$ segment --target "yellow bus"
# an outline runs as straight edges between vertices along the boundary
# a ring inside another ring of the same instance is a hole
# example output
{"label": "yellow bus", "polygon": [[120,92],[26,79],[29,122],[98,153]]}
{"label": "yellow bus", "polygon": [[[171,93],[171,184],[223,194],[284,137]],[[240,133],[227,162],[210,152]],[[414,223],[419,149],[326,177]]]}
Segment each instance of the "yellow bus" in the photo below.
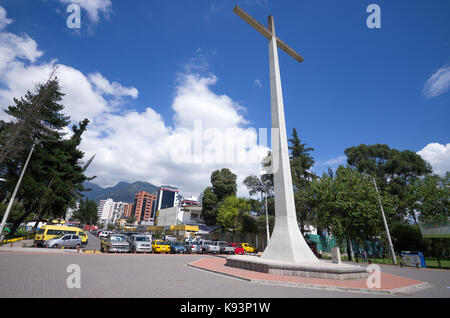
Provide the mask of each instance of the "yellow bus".
{"label": "yellow bus", "polygon": [[38,246],[43,246],[44,241],[51,239],[59,235],[72,234],[76,234],[80,236],[82,240],[82,244],[88,244],[88,237],[84,231],[78,228],[74,227],[55,225],[43,225],[36,234],[34,241]]}

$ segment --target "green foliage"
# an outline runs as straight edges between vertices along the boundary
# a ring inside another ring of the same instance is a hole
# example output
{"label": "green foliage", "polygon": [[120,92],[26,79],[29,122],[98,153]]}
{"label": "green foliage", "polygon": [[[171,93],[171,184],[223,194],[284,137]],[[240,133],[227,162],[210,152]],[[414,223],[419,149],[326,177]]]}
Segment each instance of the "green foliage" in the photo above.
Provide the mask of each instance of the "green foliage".
{"label": "green foliage", "polygon": [[202,209],[201,216],[207,225],[217,225],[217,220],[218,208],[222,201],[229,196],[236,196],[237,188],[236,179],[236,175],[226,168],[221,169],[213,171],[211,175],[211,186],[206,188],[203,193],[202,202]]}
{"label": "green foliage", "polygon": [[295,189],[300,189],[308,184],[310,180],[316,176],[309,171],[314,164],[314,160],[309,152],[313,151],[313,148],[305,148],[306,144],[301,142],[298,136],[296,129],[294,127],[292,137],[289,141],[292,144],[289,146],[290,154],[290,165],[292,177],[292,181]]}
{"label": "green foliage", "polygon": [[[219,204],[217,216],[217,223],[225,229],[234,233],[237,231],[242,231],[244,227],[244,221],[249,215],[250,209],[251,207],[248,201],[244,198],[238,198],[234,196],[228,196]],[[247,219],[247,223],[249,222]]]}
{"label": "green foliage", "polygon": [[78,149],[81,142],[81,137],[89,122],[86,118],[76,126],[72,126],[73,135],[69,138],[64,138],[65,134],[63,130],[69,123],[69,118],[62,113],[64,107],[61,103],[63,94],[60,90],[58,79],[50,80],[46,85],[37,85],[37,94],[28,93],[22,99],[14,99],[15,105],[9,107],[5,112],[15,119],[8,124],[0,125],[6,127],[1,133],[0,142],[5,142],[4,136],[16,136],[17,150],[9,151],[10,146],[7,141],[0,145],[2,152],[0,156],[6,157],[1,163],[0,170],[7,181],[0,186],[0,196],[2,200],[8,197],[17,182],[22,167],[29,153],[32,144],[37,138],[38,142],[33,153],[16,198],[22,205],[24,212],[15,220],[13,231],[32,213],[36,214],[39,219],[63,217],[68,206],[75,200],[81,198],[80,193],[84,190],[82,183],[90,178],[84,175],[85,170],[81,162],[84,156],[83,152]]}
{"label": "green foliage", "polygon": [[420,213],[419,217],[420,221],[426,222],[431,221],[446,221],[450,216],[450,174],[448,171],[445,177],[430,174],[421,179],[418,179],[408,187],[408,197],[413,208]]}
{"label": "green foliage", "polygon": [[[372,181],[369,177],[347,167],[340,166],[337,170],[334,178],[324,174],[321,179],[313,181],[311,185],[311,193],[315,211],[317,215],[320,227],[331,227],[333,235],[340,239],[352,239],[358,241],[362,241],[377,236],[381,235],[384,228],[377,195],[373,185]],[[394,212],[392,198],[387,194],[382,192],[381,196],[384,209],[387,218],[389,219]]]}
{"label": "green foliage", "polygon": [[211,177],[212,190],[217,198],[218,202],[223,201],[226,197],[234,195],[235,197],[237,190],[236,175],[226,168],[222,168],[224,169],[213,171]]}
{"label": "green foliage", "polygon": [[207,225],[215,225],[217,221],[217,210],[218,200],[211,187],[207,187],[204,191],[203,193],[202,202],[202,207],[201,216]]}
{"label": "green foliage", "polygon": [[401,253],[401,251],[420,251],[424,252],[427,248],[426,243],[423,239],[418,225],[412,225],[399,223],[395,223],[389,226],[392,242],[397,253]]}
{"label": "green foliage", "polygon": [[131,216],[126,219],[126,223],[131,224],[135,223],[136,221],[136,220],[135,216]]}
{"label": "green foliage", "polygon": [[80,201],[79,210],[74,213],[72,217],[73,219],[77,219],[83,224],[88,224],[90,225],[97,224],[98,219],[97,210],[97,204],[93,201],[90,200],[86,198],[86,200],[81,199]]}
{"label": "green foliage", "polygon": [[432,172],[431,166],[419,155],[412,151],[408,150],[401,151],[389,148],[389,146],[383,144],[369,145],[362,144],[356,147],[350,147],[345,150],[348,165],[362,173],[366,173],[376,178],[377,183],[381,190],[385,190],[397,197],[396,208],[396,213],[399,220],[408,214],[413,218],[415,218],[411,204],[407,196],[407,189],[408,185],[416,181],[419,177]]}
{"label": "green foliage", "polygon": [[[14,202],[11,208],[8,219],[8,223],[13,223],[17,221],[24,212],[24,209],[21,203],[17,202]],[[0,220],[2,220],[8,205],[8,202],[4,202],[0,203]]]}

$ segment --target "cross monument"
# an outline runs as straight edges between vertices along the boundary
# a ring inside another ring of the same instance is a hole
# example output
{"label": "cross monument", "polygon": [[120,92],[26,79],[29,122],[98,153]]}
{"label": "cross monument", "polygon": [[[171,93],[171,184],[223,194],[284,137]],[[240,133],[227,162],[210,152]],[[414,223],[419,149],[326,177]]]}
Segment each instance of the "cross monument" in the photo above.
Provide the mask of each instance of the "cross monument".
{"label": "cross monument", "polygon": [[259,23],[239,7],[237,6],[232,10],[265,37],[269,42],[270,85],[271,99],[271,110],[272,132],[271,140],[272,148],[272,163],[274,178],[275,222],[274,229],[269,243],[261,257],[263,259],[269,259],[300,263],[318,263],[319,261],[309,247],[301,234],[297,221],[290,165],[285,120],[277,46],[299,62],[304,60],[301,56],[276,36],[273,16],[268,16],[268,28]]}

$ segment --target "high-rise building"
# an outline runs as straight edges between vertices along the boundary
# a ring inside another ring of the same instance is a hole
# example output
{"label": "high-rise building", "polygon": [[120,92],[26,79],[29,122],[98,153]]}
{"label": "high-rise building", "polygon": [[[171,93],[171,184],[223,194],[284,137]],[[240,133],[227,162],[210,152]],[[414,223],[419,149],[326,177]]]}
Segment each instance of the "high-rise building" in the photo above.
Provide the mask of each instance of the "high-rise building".
{"label": "high-rise building", "polygon": [[114,202],[113,199],[109,198],[105,200],[100,200],[98,208],[98,214],[99,222],[106,224],[114,224],[119,218],[123,216],[125,206],[127,203],[121,201],[117,202]]}
{"label": "high-rise building", "polygon": [[124,209],[123,217],[127,218],[131,216],[132,214],[133,207],[133,203],[126,203]]}
{"label": "high-rise building", "polygon": [[161,211],[159,210],[165,209],[176,206],[179,206],[179,192],[178,188],[162,185],[158,190],[157,199],[157,203],[155,209],[153,209],[152,214],[152,218],[154,218],[155,212],[157,210]]}
{"label": "high-rise building", "polygon": [[114,207],[114,203],[113,199],[109,198],[105,200],[100,200],[98,208],[98,218],[99,222],[105,224],[110,223],[111,218],[113,217]]}
{"label": "high-rise building", "polygon": [[200,205],[196,197],[192,196],[188,197],[180,196],[180,206],[184,207],[185,206],[198,206]]}
{"label": "high-rise building", "polygon": [[113,213],[112,218],[108,221],[111,223],[115,224],[119,219],[123,217],[125,208],[128,203],[127,203],[120,201],[118,202],[114,202],[113,211]]}
{"label": "high-rise building", "polygon": [[132,214],[138,222],[149,222],[152,217],[152,210],[156,200],[156,196],[145,191],[139,191],[135,196],[135,201],[132,210]]}

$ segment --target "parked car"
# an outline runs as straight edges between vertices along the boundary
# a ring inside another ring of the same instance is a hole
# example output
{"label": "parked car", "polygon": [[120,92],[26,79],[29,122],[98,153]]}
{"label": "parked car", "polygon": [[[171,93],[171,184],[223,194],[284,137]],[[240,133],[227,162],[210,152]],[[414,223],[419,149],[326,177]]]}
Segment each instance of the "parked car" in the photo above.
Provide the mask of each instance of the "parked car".
{"label": "parked car", "polygon": [[234,247],[228,244],[227,242],[223,241],[215,241],[214,244],[220,248],[220,253],[223,254],[234,254],[235,252],[235,251]]}
{"label": "parked car", "polygon": [[220,246],[218,246],[214,245],[214,242],[210,240],[202,240],[199,242],[200,244],[201,253],[208,253],[219,254],[220,252]]}
{"label": "parked car", "polygon": [[246,253],[254,253],[256,251],[255,246],[254,248],[251,244],[247,243],[242,243],[242,246]]}
{"label": "parked car", "polygon": [[44,243],[44,247],[49,248],[57,248],[61,247],[70,248],[80,248],[82,243],[81,238],[79,235],[71,234],[67,234],[65,235],[59,235],[51,239],[45,241]]}
{"label": "parked car", "polygon": [[98,234],[98,238],[102,239],[102,238],[106,237],[110,234],[112,234],[112,232],[110,231],[102,231]]}
{"label": "parked car", "polygon": [[130,246],[126,239],[127,238],[123,235],[117,234],[110,234],[101,240],[101,252],[107,252],[105,253],[112,252],[129,252],[130,248]]}
{"label": "parked car", "polygon": [[170,253],[170,244],[162,240],[156,240],[152,242],[152,249],[153,253]]}
{"label": "parked car", "polygon": [[43,225],[36,234],[34,239],[34,243],[39,246],[43,246],[45,241],[57,237],[55,236],[64,235],[74,234],[80,236],[82,240],[82,244],[87,244],[88,238],[84,231],[76,227],[69,226],[51,225]]}
{"label": "parked car", "polygon": [[244,255],[245,253],[245,251],[241,244],[237,243],[227,243],[230,245],[234,248],[234,253],[238,255]]}
{"label": "parked car", "polygon": [[152,250],[151,242],[147,236],[143,235],[133,234],[128,237],[128,241],[130,245],[130,250],[132,253],[137,252],[151,252]]}
{"label": "parked car", "polygon": [[172,242],[177,240],[178,239],[174,236],[170,235],[166,235],[164,238],[166,242]]}
{"label": "parked car", "polygon": [[127,236],[125,237],[130,237],[132,235],[142,235],[141,233],[135,232],[121,232],[121,234]]}
{"label": "parked car", "polygon": [[201,247],[199,242],[197,241],[186,241],[185,243],[185,247],[187,247],[190,251],[190,253],[201,253]]}
{"label": "parked car", "polygon": [[188,253],[186,248],[182,243],[175,241],[170,241],[172,242],[168,242],[170,246],[170,253],[175,254],[186,254]]}
{"label": "parked car", "polygon": [[306,240],[306,242],[314,254],[317,258],[321,258],[322,257],[320,253],[318,253],[317,248],[317,243],[309,240]]}

